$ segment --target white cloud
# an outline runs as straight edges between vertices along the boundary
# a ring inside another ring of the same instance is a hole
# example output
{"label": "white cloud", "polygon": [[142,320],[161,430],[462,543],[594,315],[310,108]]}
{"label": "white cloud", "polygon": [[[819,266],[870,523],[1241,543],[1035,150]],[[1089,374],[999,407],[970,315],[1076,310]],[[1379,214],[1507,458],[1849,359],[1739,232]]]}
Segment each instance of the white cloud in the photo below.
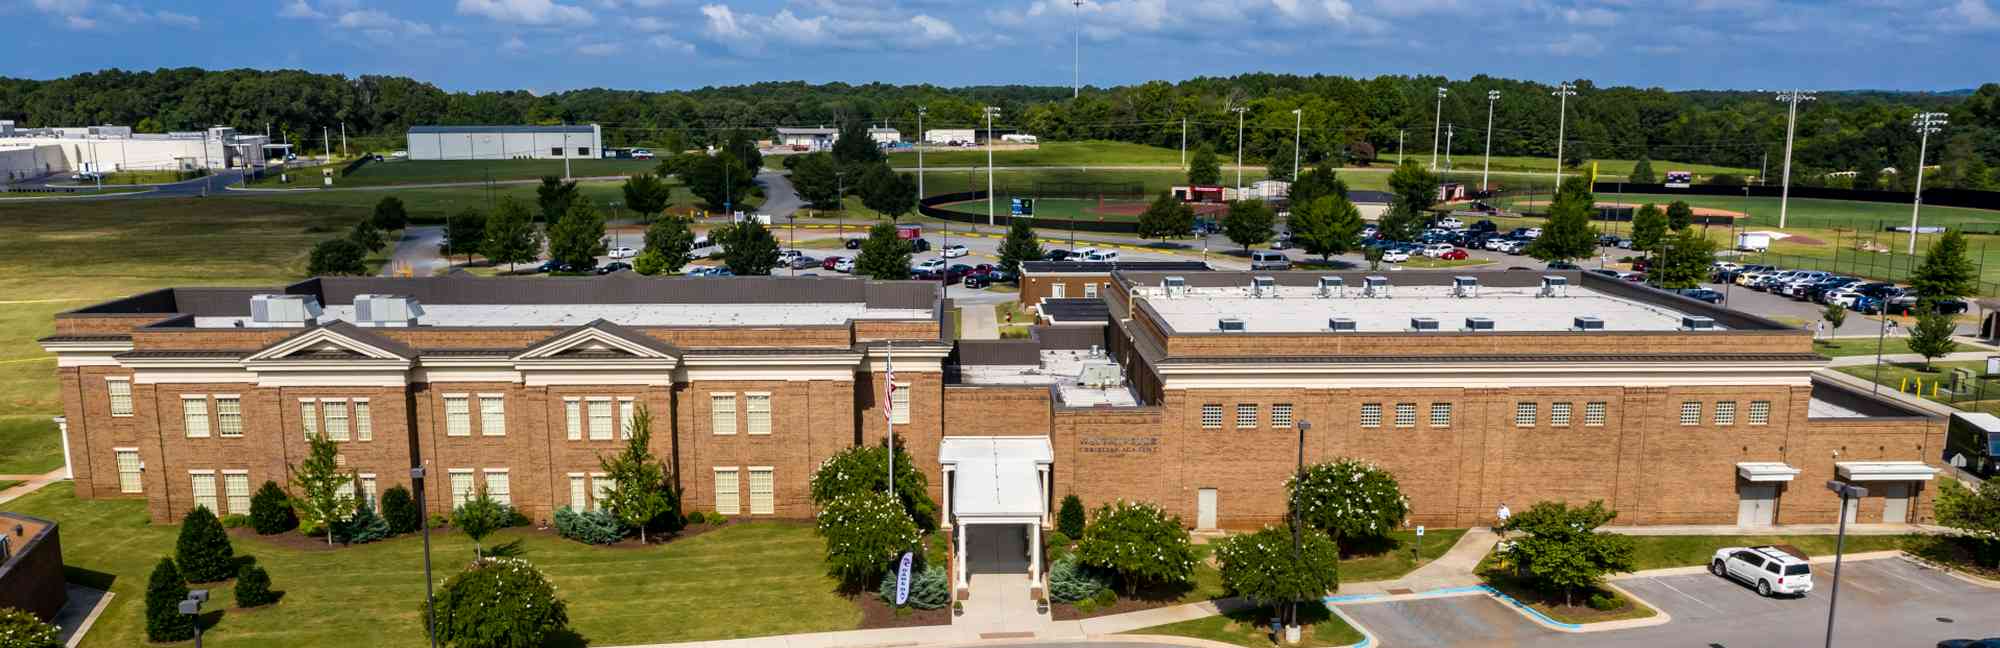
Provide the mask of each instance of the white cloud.
{"label": "white cloud", "polygon": [[462,15],[482,16],[496,21],[517,24],[542,26],[565,25],[587,25],[595,22],[595,18],[589,11],[579,7],[561,4],[548,0],[457,0],[456,11]]}
{"label": "white cloud", "polygon": [[156,25],[184,28],[194,28],[200,26],[200,19],[195,16],[167,11],[149,11],[144,8],[117,3],[107,3],[100,6],[90,0],[33,0],[31,4],[37,10],[60,19],[65,27],[76,30],[90,30],[109,24],[145,26]]}
{"label": "white cloud", "polygon": [[663,19],[652,16],[640,16],[626,21],[634,30],[644,33],[655,33],[664,32],[672,28],[672,23]]}
{"label": "white cloud", "polygon": [[766,46],[855,50],[916,49],[966,42],[964,36],[947,20],[924,13],[908,14],[878,7],[843,8],[833,4],[819,3],[819,7],[832,9],[824,13],[802,14],[786,7],[771,15],[740,13],[723,4],[708,4],[699,8],[705,23],[700,33],[706,38],[741,54],[754,55],[762,52]]}
{"label": "white cloud", "polygon": [[1610,26],[1618,23],[1621,17],[1618,13],[1607,9],[1594,7],[1592,8],[1570,8],[1563,11],[1562,16],[1566,24],[1591,27],[1601,27]]}
{"label": "white cloud", "polygon": [[1603,44],[1593,35],[1585,33],[1576,33],[1548,44],[1545,49],[1549,53],[1554,55],[1570,57],[1593,56],[1600,53],[1604,50]]}
{"label": "white cloud", "polygon": [[689,54],[694,53],[695,47],[691,44],[665,34],[659,34],[649,38],[649,43],[655,47],[664,50]]}
{"label": "white cloud", "polygon": [[503,44],[503,49],[510,52],[520,52],[527,49],[527,45],[524,40],[517,36],[511,36]]}
{"label": "white cloud", "polygon": [[1985,0],[1958,0],[1937,11],[1945,29],[1953,31],[1986,30],[2000,28],[2000,14]]}
{"label": "white cloud", "polygon": [[315,9],[305,0],[291,0],[278,10],[278,17],[300,19],[318,19],[326,17],[324,13]]}
{"label": "white cloud", "polygon": [[352,10],[340,14],[334,22],[335,27],[356,30],[377,37],[418,36],[428,36],[435,32],[428,24],[398,18],[384,12],[372,9]]}
{"label": "white cloud", "polygon": [[65,15],[64,20],[65,26],[71,29],[78,30],[88,30],[96,28],[98,25],[97,21],[80,15]]}
{"label": "white cloud", "polygon": [[583,55],[590,56],[608,56],[618,52],[620,48],[616,43],[589,43],[577,47],[576,52]]}

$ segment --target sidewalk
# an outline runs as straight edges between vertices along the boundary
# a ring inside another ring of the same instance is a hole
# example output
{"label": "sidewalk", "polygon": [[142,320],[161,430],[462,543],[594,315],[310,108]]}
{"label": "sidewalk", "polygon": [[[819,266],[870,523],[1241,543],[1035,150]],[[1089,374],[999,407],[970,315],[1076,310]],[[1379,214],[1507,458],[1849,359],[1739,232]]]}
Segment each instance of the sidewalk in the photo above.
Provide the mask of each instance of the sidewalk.
{"label": "sidewalk", "polygon": [[998,319],[995,304],[961,304],[960,339],[975,340],[990,340],[999,339]]}
{"label": "sidewalk", "polygon": [[65,480],[63,468],[58,468],[47,473],[39,475],[0,475],[0,480],[11,481],[23,481],[23,483],[8,489],[0,493],[0,505],[26,495],[52,483]]}
{"label": "sidewalk", "polygon": [[1468,530],[1446,554],[1395,580],[1343,583],[1338,593],[1342,595],[1382,594],[1389,595],[1480,585],[1482,581],[1474,572],[1481,560],[1490,553],[1499,540],[1499,535],[1488,528],[1473,528]]}

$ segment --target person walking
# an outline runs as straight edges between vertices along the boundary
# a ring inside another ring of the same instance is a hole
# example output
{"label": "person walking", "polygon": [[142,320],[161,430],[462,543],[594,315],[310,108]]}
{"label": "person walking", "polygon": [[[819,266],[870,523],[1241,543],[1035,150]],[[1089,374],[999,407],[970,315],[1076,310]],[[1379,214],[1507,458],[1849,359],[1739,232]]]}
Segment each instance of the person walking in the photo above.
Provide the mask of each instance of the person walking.
{"label": "person walking", "polygon": [[1503,540],[1505,537],[1505,532],[1504,528],[1511,516],[1511,512],[1507,505],[1503,501],[1499,505],[1496,514],[1497,523],[1494,528],[1500,533]]}

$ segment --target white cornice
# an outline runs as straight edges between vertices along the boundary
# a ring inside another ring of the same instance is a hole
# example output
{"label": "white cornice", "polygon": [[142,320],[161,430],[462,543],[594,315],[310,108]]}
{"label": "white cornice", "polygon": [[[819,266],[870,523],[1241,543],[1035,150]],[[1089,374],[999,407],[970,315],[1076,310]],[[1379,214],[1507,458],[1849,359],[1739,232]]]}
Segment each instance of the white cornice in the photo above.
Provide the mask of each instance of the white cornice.
{"label": "white cornice", "polygon": [[121,353],[133,350],[133,345],[129,340],[123,341],[118,341],[96,340],[98,341],[49,341],[40,343],[41,348],[47,352],[60,354],[75,353],[90,353],[94,354],[109,353]]}
{"label": "white cornice", "polygon": [[1236,364],[1232,363],[1159,365],[1158,370],[1165,389],[1307,388],[1470,388],[1635,386],[1810,386],[1812,373],[1821,366],[1821,362],[1688,363],[1408,363]]}
{"label": "white cornice", "polygon": [[342,349],[364,356],[372,360],[396,360],[408,364],[408,359],[388,350],[365,343],[326,327],[321,327],[308,330],[292,338],[284,340],[257,352],[245,359],[245,363],[276,360],[319,344],[331,344]]}

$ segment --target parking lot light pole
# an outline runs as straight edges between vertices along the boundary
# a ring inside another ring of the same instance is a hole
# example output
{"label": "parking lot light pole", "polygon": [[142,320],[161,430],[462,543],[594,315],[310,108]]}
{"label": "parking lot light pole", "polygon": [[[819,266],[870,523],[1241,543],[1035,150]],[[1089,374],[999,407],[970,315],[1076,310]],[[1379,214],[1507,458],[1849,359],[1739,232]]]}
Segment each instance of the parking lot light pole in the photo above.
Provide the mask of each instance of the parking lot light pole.
{"label": "parking lot light pole", "polygon": [[1237,136],[1236,175],[1236,186],[1239,193],[1238,197],[1240,200],[1243,187],[1242,179],[1243,135],[1243,126],[1244,114],[1248,108],[1239,106],[1231,109],[1238,114],[1239,120],[1239,126]]}
{"label": "parking lot light pole", "polygon": [[1832,590],[1829,599],[1829,608],[1824,647],[1831,648],[1837,607],[1845,530],[1847,523],[1848,503],[1850,499],[1858,499],[1866,496],[1868,491],[1865,487],[1837,480],[1830,480],[1825,484],[1829,490],[1839,495],[1841,499],[1840,518],[1837,537]]}
{"label": "parking lot light pole", "polygon": [[988,189],[989,215],[988,227],[995,225],[994,178],[992,126],[992,120],[1000,112],[1000,108],[993,106],[987,106],[984,110],[986,121],[987,138],[986,145],[988,164],[988,175],[989,185]]}
{"label": "parking lot light pole", "polygon": [[1811,91],[1794,90],[1777,94],[1776,100],[1789,103],[1786,146],[1783,164],[1781,194],[1779,229],[1784,229],[1786,224],[1793,145],[1798,104],[1803,101],[1812,101],[1816,99]]}
{"label": "parking lot light pole", "polygon": [[1492,90],[1487,93],[1489,107],[1486,134],[1485,151],[1484,155],[1485,159],[1482,170],[1482,180],[1480,188],[1482,192],[1490,191],[1490,185],[1488,177],[1490,172],[1490,160],[1492,128],[1495,103],[1500,95],[1500,91]]}
{"label": "parking lot light pole", "polygon": [[1563,150],[1566,133],[1566,101],[1568,97],[1576,95],[1575,86],[1563,81],[1552,94],[1559,97],[1559,123],[1557,157],[1555,165],[1555,179],[1558,190],[1562,180]]}
{"label": "parking lot light pole", "polygon": [[1300,165],[1301,161],[1302,117],[1302,109],[1295,109],[1291,111],[1295,116],[1295,140],[1294,163],[1294,172],[1292,176],[1292,181],[1297,182],[1299,178]]}
{"label": "parking lot light pole", "polygon": [[1913,116],[1912,124],[1920,135],[1920,152],[1917,164],[1917,172],[1907,254],[1915,256],[1919,217],[1922,200],[1922,188],[1924,176],[1924,163],[1927,152],[1928,135],[1942,131],[1943,126],[1947,124],[1946,118],[1949,114],[1940,112],[1925,112]]}
{"label": "parking lot light pole", "polygon": [[1433,147],[1429,166],[1429,170],[1433,172],[1437,171],[1437,157],[1442,125],[1441,118],[1441,107],[1442,99],[1449,93],[1445,87],[1436,87],[1436,94],[1437,102],[1434,111]]}
{"label": "parking lot light pole", "polygon": [[[1295,487],[1290,507],[1291,519],[1291,528],[1294,544],[1294,566],[1302,563],[1302,546],[1298,503],[1296,499],[1296,485],[1301,484],[1304,476],[1304,446],[1306,435],[1312,427],[1310,420],[1300,420],[1297,427],[1297,467],[1294,481]],[[1291,603],[1290,620],[1286,640],[1296,643],[1294,638],[1299,631],[1299,620],[1296,600]]]}
{"label": "parking lot light pole", "polygon": [[917,176],[920,202],[925,196],[924,191],[924,165],[923,152],[924,136],[922,127],[923,119],[927,111],[926,106],[917,106],[917,128],[915,145],[919,167]]}
{"label": "parking lot light pole", "polygon": [[419,515],[423,537],[424,555],[424,575],[426,590],[426,626],[432,648],[438,648],[438,641],[435,629],[435,605],[434,601],[430,533],[428,521],[427,502],[423,485],[426,474],[426,467],[420,465],[409,469],[415,491],[415,495],[419,508]]}

